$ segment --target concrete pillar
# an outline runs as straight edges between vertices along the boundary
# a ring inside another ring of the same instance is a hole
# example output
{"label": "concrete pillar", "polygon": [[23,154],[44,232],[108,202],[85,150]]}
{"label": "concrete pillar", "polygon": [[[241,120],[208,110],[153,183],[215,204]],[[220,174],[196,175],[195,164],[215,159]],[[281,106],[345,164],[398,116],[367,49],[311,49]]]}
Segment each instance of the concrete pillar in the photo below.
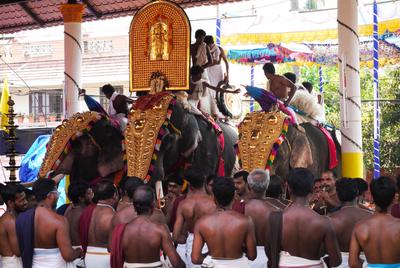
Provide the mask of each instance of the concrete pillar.
{"label": "concrete pillar", "polygon": [[85,7],[83,4],[62,4],[60,8],[64,21],[64,92],[64,96],[63,100],[64,104],[64,110],[65,118],[69,118],[74,114],[80,111],[79,90],[82,86],[81,76],[82,60],[82,38],[81,27],[82,17]]}
{"label": "concrete pillar", "polygon": [[341,129],[342,137],[342,177],[363,178],[363,162],[362,139],[361,112],[360,77],[359,68],[359,48],[358,25],[358,0],[338,0],[338,27],[339,49],[340,85]]}

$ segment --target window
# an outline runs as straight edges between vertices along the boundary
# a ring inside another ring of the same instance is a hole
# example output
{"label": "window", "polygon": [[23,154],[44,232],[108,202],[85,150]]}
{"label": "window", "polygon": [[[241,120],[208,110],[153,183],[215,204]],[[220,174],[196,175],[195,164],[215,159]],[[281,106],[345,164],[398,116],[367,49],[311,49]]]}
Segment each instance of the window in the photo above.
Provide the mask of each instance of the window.
{"label": "window", "polygon": [[34,121],[39,121],[39,116],[55,116],[59,119],[61,117],[63,104],[62,103],[62,89],[56,89],[54,90],[46,90],[30,92],[29,97],[29,110],[30,114],[34,116]]}
{"label": "window", "polygon": [[89,40],[83,42],[84,48],[84,53],[87,54],[95,54],[108,53],[113,51],[113,44],[112,40]]}
{"label": "window", "polygon": [[[108,110],[109,100],[106,98],[101,89],[101,86],[99,89],[100,101],[100,103],[104,109],[108,112]],[[121,85],[117,85],[119,86],[113,86],[116,92],[120,94],[123,94],[123,86]]]}

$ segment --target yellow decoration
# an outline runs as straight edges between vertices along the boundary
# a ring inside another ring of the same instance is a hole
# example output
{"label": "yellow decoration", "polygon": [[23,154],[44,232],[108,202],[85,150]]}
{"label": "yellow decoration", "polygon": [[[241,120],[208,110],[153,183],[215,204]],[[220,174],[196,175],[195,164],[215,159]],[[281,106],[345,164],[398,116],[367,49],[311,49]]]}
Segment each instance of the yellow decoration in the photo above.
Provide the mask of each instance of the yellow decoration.
{"label": "yellow decoration", "polygon": [[147,91],[151,90],[151,79],[154,73],[160,73],[168,83],[166,85],[166,90],[189,90],[190,50],[190,23],[184,11],[175,3],[165,0],[151,1],[136,13],[131,23],[129,37],[130,35],[130,91]]}
{"label": "yellow decoration", "polygon": [[86,112],[82,113],[77,113],[70,118],[63,120],[62,124],[56,127],[55,131],[52,136],[47,146],[47,151],[39,172],[39,177],[45,177],[51,171],[56,162],[60,157],[70,139],[76,135],[80,132],[86,129],[91,122],[99,120],[102,117],[96,112]]}
{"label": "yellow decoration", "polygon": [[129,114],[128,123],[125,133],[126,150],[128,167],[128,176],[135,176],[144,180],[146,179],[153,155],[154,149],[159,131],[166,119],[169,105],[174,95],[169,94],[164,96],[156,103],[153,106],[143,110],[137,109],[138,110],[132,109]]}
{"label": "yellow decoration", "polygon": [[257,168],[265,169],[268,159],[270,153],[273,145],[276,140],[281,134],[284,121],[287,116],[283,113],[279,111],[275,112],[265,112],[262,111],[258,112],[253,112],[246,115],[239,127],[239,140],[238,144],[240,157],[243,169],[249,172]]}
{"label": "yellow decoration", "polygon": [[83,4],[63,4],[60,6],[60,10],[63,16],[64,22],[65,23],[81,23],[82,21],[82,17],[85,9],[85,5]]}
{"label": "yellow decoration", "polygon": [[[333,29],[309,31],[290,32],[282,33],[250,33],[236,34],[228,36],[224,36],[221,38],[222,42],[222,46],[233,45],[240,45],[253,44],[263,44],[274,43],[274,44],[295,42],[296,43],[308,42],[323,41],[338,38],[338,33],[337,28]],[[379,23],[378,27],[379,31],[379,36],[383,34],[387,31],[392,32],[396,32],[400,27],[400,19],[393,19],[385,21]],[[373,36],[373,25],[371,24],[359,26],[359,36]]]}
{"label": "yellow decoration", "polygon": [[342,177],[353,178],[362,178],[364,177],[363,170],[363,153],[361,152],[342,152],[342,157],[341,161],[342,165]]}
{"label": "yellow decoration", "polygon": [[0,102],[1,122],[1,129],[2,129],[7,132],[8,132],[8,129],[5,127],[8,126],[8,118],[6,114],[8,113],[9,105],[8,106],[9,95],[8,80],[9,79],[5,78],[3,84],[3,88]]}

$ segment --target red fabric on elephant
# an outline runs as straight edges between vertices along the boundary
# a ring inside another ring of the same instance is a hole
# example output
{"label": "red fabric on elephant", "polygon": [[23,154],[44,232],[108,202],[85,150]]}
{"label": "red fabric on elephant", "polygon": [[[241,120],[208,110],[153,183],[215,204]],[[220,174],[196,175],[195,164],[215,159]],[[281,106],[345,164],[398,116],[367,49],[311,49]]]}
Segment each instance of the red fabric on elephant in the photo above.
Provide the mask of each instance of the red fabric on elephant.
{"label": "red fabric on elephant", "polygon": [[110,262],[111,268],[123,268],[124,260],[124,256],[122,246],[122,239],[125,228],[127,224],[118,224],[114,229],[112,234],[112,238],[110,247],[111,251],[110,258]]}
{"label": "red fabric on elephant", "polygon": [[134,109],[145,110],[154,106],[159,103],[161,99],[165,96],[170,95],[170,93],[166,92],[159,92],[161,93],[153,94],[148,94],[139,98],[134,104]]}
{"label": "red fabric on elephant", "polygon": [[80,217],[79,222],[79,234],[81,242],[81,245],[84,253],[86,253],[86,252],[88,245],[88,241],[89,229],[92,216],[95,208],[96,208],[96,204],[92,204],[85,208]]}
{"label": "red fabric on elephant", "polygon": [[338,164],[337,154],[336,147],[335,143],[329,132],[323,127],[319,127],[319,128],[325,136],[326,137],[329,151],[329,169],[331,170],[335,168]]}

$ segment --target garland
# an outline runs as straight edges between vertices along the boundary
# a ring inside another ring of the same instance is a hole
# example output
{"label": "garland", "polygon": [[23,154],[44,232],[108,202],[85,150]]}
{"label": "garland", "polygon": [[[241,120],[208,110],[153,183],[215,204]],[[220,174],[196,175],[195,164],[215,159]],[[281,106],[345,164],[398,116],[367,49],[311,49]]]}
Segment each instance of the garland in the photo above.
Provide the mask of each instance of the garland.
{"label": "garland", "polygon": [[290,122],[290,118],[288,117],[286,117],[283,124],[282,131],[281,135],[277,138],[272,147],[269,157],[267,161],[266,167],[265,169],[270,171],[273,164],[278,150],[280,146],[284,141],[286,137],[288,130],[288,129]]}
{"label": "garland", "polygon": [[145,183],[148,183],[150,180],[155,168],[155,164],[158,158],[158,156],[162,143],[162,139],[165,135],[170,124],[170,119],[172,115],[173,109],[176,103],[176,98],[173,98],[170,103],[168,107],[166,119],[162,125],[158,133],[156,141],[154,147],[153,153],[148,172],[144,180]]}

